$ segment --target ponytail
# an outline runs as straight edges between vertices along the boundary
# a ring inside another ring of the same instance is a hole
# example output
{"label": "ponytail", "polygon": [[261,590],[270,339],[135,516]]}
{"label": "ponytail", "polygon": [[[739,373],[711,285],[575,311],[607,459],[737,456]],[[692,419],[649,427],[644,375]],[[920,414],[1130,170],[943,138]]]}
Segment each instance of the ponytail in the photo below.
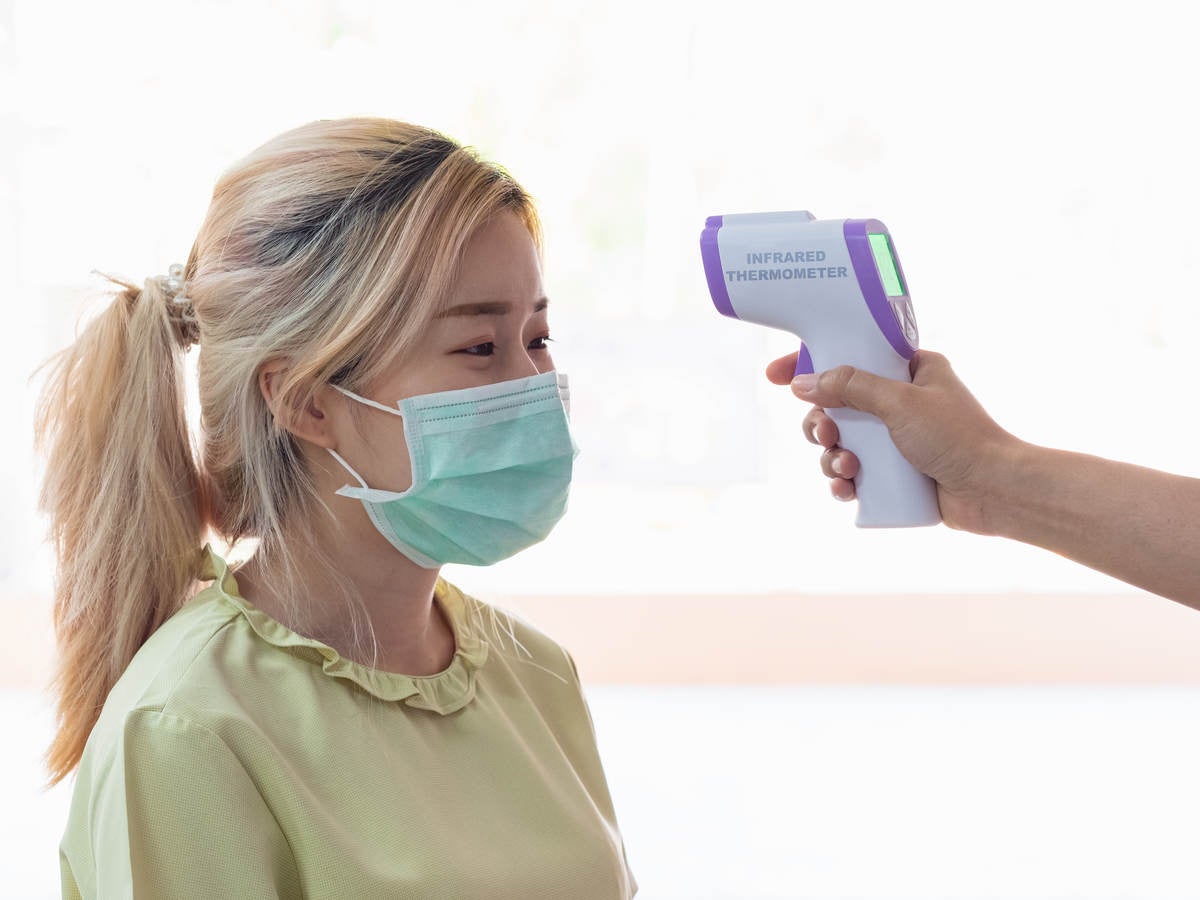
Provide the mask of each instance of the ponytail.
{"label": "ponytail", "polygon": [[198,337],[196,321],[184,299],[171,296],[181,271],[172,269],[172,279],[150,278],[143,288],[106,275],[119,288],[106,309],[86,326],[73,343],[41,364],[50,370],[36,409],[35,445],[46,454],[46,469],[39,498],[40,509],[48,515],[57,564],[52,616],[58,651],[51,687],[56,699],[57,734],[44,757],[52,787],[74,770],[109,692],[142,644],[187,598],[199,573],[200,551],[208,516],[204,490],[187,427],[183,381],[184,349]]}

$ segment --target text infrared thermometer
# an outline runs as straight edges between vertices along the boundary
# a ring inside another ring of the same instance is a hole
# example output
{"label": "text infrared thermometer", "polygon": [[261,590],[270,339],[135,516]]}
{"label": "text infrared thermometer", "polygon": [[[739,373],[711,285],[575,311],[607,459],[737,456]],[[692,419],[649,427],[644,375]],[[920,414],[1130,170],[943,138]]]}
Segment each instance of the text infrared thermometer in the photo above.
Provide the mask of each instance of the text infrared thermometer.
{"label": "text infrared thermometer", "polygon": [[[910,382],[909,361],[918,347],[918,333],[906,282],[887,228],[877,219],[817,219],[806,211],[709,216],[699,244],[712,301],[722,314],[745,321],[787,331],[802,338],[796,373],[810,373],[847,365],[887,378]],[[831,408],[826,411],[839,428],[839,444],[859,457],[860,471],[854,479],[858,501],[858,527],[900,527],[932,525],[941,521],[934,482],[914,468],[897,450],[883,422],[873,415],[847,408]]]}

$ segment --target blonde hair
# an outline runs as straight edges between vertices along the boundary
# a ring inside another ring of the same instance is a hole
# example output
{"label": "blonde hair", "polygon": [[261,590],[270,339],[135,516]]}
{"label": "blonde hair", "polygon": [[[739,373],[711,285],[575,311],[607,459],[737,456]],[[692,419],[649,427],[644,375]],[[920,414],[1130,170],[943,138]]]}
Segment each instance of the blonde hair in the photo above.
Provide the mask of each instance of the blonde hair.
{"label": "blonde hair", "polygon": [[[506,171],[436,131],[380,117],[316,121],[276,136],[221,176],[182,275],[196,321],[181,315],[163,279],[148,278],[143,287],[108,276],[120,289],[71,344],[38,367],[50,369],[36,412],[36,443],[48,456],[39,502],[48,517],[57,560],[53,615],[58,651],[53,680],[58,728],[44,757],[52,786],[72,772],[112,687],[146,639],[197,589],[202,545],[210,528],[232,547],[245,537],[258,538],[256,557],[296,622],[305,621],[299,585],[290,576],[299,557],[329,562],[314,536],[313,516],[332,513],[319,497],[297,441],[273,416],[257,384],[260,367],[270,359],[288,359],[277,390],[284,409],[306,407],[322,384],[337,383],[359,394],[407,353],[448,296],[467,240],[494,214],[507,209],[520,215],[541,254],[541,228],[531,197]],[[197,327],[201,438],[198,455],[187,427],[183,381],[185,350]],[[348,586],[344,588],[357,648],[379,649],[359,633],[368,616]]]}

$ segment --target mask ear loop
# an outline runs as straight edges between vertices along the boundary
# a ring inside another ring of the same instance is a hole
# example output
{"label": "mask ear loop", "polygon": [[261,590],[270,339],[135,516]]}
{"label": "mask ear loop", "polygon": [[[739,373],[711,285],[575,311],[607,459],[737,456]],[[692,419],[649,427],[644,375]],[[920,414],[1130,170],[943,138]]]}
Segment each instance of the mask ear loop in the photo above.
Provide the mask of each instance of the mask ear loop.
{"label": "mask ear loop", "polygon": [[336,390],[358,401],[386,412],[396,415],[403,415],[400,410],[394,407],[389,407],[376,401],[374,401],[351,392],[337,385],[329,385]]}
{"label": "mask ear loop", "polygon": [[[403,417],[399,409],[388,407],[382,404],[351,392],[337,385],[329,385],[336,390],[360,402],[389,413]],[[328,448],[330,452],[334,457],[359,483],[364,490],[371,490],[365,481],[334,449]]]}
{"label": "mask ear loop", "polygon": [[359,483],[364,490],[370,490],[369,486],[353,468],[332,448],[327,448],[334,457]]}

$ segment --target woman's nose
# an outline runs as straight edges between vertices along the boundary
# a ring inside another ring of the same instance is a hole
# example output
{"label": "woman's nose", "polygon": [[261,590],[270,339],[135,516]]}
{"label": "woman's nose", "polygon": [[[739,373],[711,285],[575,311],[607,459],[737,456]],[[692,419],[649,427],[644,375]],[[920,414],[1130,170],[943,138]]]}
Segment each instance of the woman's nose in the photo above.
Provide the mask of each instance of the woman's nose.
{"label": "woman's nose", "polygon": [[549,360],[548,354],[542,353],[538,359],[525,348],[515,354],[506,373],[506,379],[515,379],[537,375],[553,369],[553,363]]}

